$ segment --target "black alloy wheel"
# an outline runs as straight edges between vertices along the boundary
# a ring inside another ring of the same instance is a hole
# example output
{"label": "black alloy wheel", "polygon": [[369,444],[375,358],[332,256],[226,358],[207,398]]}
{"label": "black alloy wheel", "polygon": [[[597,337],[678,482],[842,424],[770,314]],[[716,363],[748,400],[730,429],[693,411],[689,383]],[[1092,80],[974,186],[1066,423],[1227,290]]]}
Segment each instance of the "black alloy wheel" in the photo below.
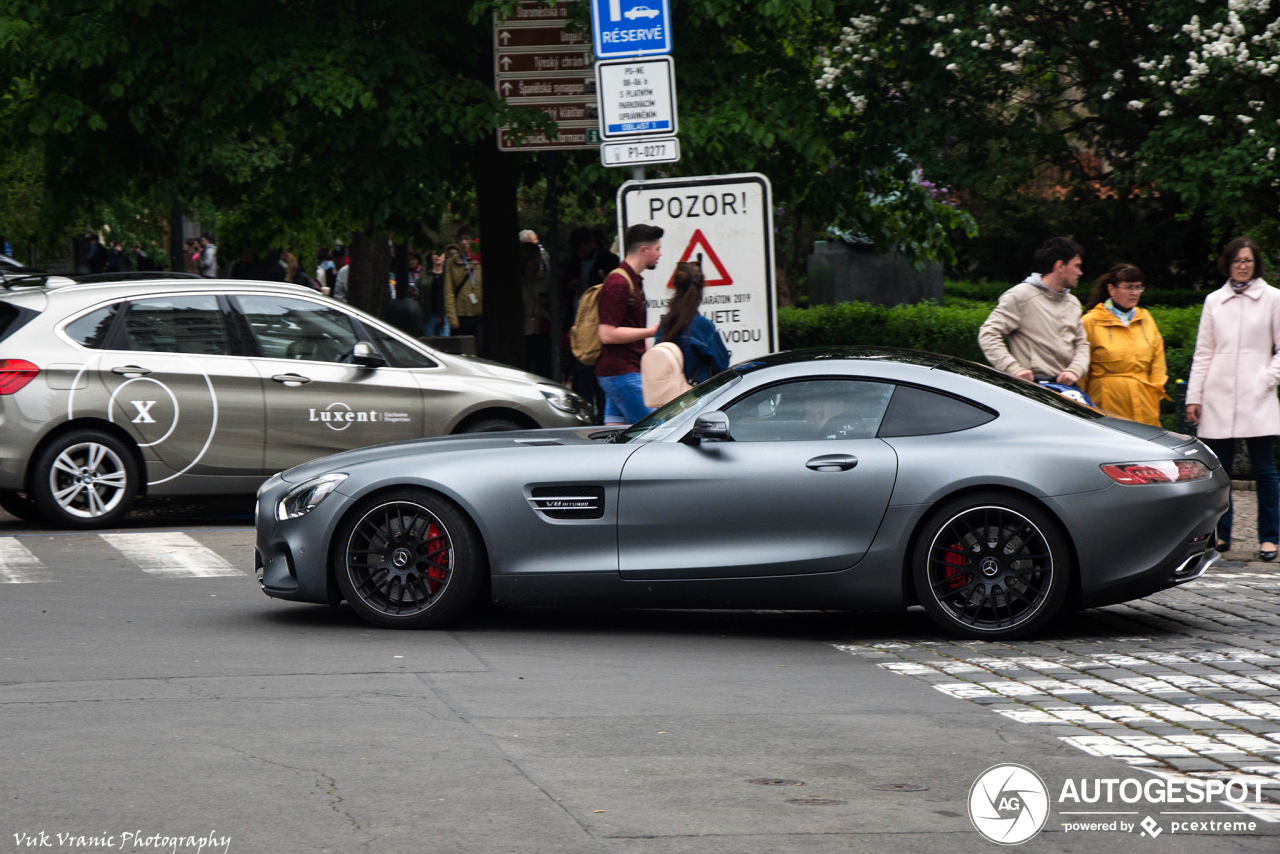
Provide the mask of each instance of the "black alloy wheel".
{"label": "black alloy wheel", "polygon": [[30,476],[30,495],[36,508],[48,522],[65,528],[84,529],[109,527],[129,512],[142,482],[142,472],[132,450],[114,435],[95,429],[81,429],[64,433],[44,447],[36,457]]}
{"label": "black alloy wheel", "polygon": [[1008,494],[971,495],[942,507],[929,519],[916,543],[913,562],[915,588],[921,603],[935,621],[953,634],[969,638],[1004,639],[1023,637],[1045,626],[1059,610],[1066,597],[1070,579],[1070,559],[1065,540],[1057,523],[1032,503]]}
{"label": "black alloy wheel", "polygon": [[426,490],[407,489],[376,496],[361,503],[347,517],[334,538],[335,575],[344,597],[359,615],[375,625],[391,628],[422,628],[440,626],[462,614],[474,601],[488,570],[479,545],[479,538],[469,520],[453,504]]}

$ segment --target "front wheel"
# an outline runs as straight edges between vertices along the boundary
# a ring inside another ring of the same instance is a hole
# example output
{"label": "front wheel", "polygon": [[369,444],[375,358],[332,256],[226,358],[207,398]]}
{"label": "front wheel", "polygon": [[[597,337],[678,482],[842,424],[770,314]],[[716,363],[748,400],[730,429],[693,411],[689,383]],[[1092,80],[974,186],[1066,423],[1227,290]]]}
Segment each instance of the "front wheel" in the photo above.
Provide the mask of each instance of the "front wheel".
{"label": "front wheel", "polygon": [[502,432],[515,431],[527,429],[521,425],[507,419],[499,418],[488,418],[476,422],[466,427],[462,432],[469,433]]}
{"label": "front wheel", "polygon": [[389,628],[425,628],[443,625],[461,615],[474,601],[488,572],[478,534],[464,514],[448,501],[425,490],[406,489],[375,496],[360,503],[337,529],[332,553],[336,579],[345,599],[360,616],[372,624]]}
{"label": "front wheel", "polygon": [[1069,589],[1071,565],[1066,541],[1055,521],[1033,503],[1014,496],[995,493],[966,496],[939,508],[929,519],[913,547],[913,580],[919,600],[931,617],[948,632],[962,637],[994,640],[1024,637],[1045,626],[1061,608]]}
{"label": "front wheel", "polygon": [[133,454],[122,441],[107,433],[91,429],[71,431],[60,436],[44,448],[37,457],[32,473],[30,493],[36,508],[50,523],[66,528],[85,529],[111,526],[128,512],[138,492],[141,479],[140,469]]}

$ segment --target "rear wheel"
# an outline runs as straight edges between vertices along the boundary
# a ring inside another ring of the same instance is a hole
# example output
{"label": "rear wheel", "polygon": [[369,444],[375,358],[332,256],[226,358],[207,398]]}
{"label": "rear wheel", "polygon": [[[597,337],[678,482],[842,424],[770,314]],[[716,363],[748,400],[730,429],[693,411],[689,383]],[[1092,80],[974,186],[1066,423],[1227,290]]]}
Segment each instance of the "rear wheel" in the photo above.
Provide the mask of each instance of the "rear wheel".
{"label": "rear wheel", "polygon": [[1023,637],[1045,626],[1062,607],[1070,583],[1070,560],[1066,541],[1055,521],[1033,504],[1018,497],[996,493],[966,496],[942,507],[928,520],[914,546],[913,573],[917,595],[930,616],[949,632],[967,638],[1000,639]]}
{"label": "rear wheel", "polygon": [[68,432],[47,445],[37,457],[32,473],[31,496],[38,511],[50,522],[61,527],[83,529],[111,526],[128,512],[139,489],[141,474],[134,456],[122,441],[103,431],[87,429]]}
{"label": "rear wheel", "polygon": [[474,601],[487,573],[479,538],[469,520],[450,502],[426,490],[406,489],[365,500],[350,513],[334,537],[335,576],[345,599],[359,615],[375,625],[391,628],[425,628],[443,625],[463,613]]}

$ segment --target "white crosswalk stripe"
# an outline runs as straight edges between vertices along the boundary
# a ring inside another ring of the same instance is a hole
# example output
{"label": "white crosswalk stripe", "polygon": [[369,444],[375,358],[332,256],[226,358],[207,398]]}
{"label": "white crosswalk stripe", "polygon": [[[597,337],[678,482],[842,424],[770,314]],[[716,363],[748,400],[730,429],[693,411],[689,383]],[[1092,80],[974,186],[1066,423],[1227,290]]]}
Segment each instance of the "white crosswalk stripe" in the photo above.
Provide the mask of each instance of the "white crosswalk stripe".
{"label": "white crosswalk stripe", "polygon": [[100,537],[147,573],[175,577],[242,576],[246,574],[237,569],[215,552],[188,535],[180,532],[137,532],[133,533],[103,533]]}
{"label": "white crosswalk stripe", "polygon": [[0,537],[0,583],[28,583],[51,582],[56,580],[38,558],[33,554],[15,537]]}

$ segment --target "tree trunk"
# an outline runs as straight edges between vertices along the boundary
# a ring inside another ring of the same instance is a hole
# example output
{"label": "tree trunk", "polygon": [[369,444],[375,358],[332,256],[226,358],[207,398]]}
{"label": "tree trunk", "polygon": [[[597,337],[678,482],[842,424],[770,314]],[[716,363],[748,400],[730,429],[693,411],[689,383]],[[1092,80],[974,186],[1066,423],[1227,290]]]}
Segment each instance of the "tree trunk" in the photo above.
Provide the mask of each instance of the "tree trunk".
{"label": "tree trunk", "polygon": [[483,276],[483,329],[485,357],[518,368],[525,368],[521,272],[518,245],[519,224],[517,198],[519,183],[518,154],[499,152],[494,137],[490,136],[478,142],[473,159],[473,170],[480,218],[479,231]]}
{"label": "tree trunk", "polygon": [[350,269],[348,281],[348,304],[380,318],[389,300],[389,273],[391,257],[387,233],[381,233],[370,236],[362,231],[354,232],[350,248]]}

